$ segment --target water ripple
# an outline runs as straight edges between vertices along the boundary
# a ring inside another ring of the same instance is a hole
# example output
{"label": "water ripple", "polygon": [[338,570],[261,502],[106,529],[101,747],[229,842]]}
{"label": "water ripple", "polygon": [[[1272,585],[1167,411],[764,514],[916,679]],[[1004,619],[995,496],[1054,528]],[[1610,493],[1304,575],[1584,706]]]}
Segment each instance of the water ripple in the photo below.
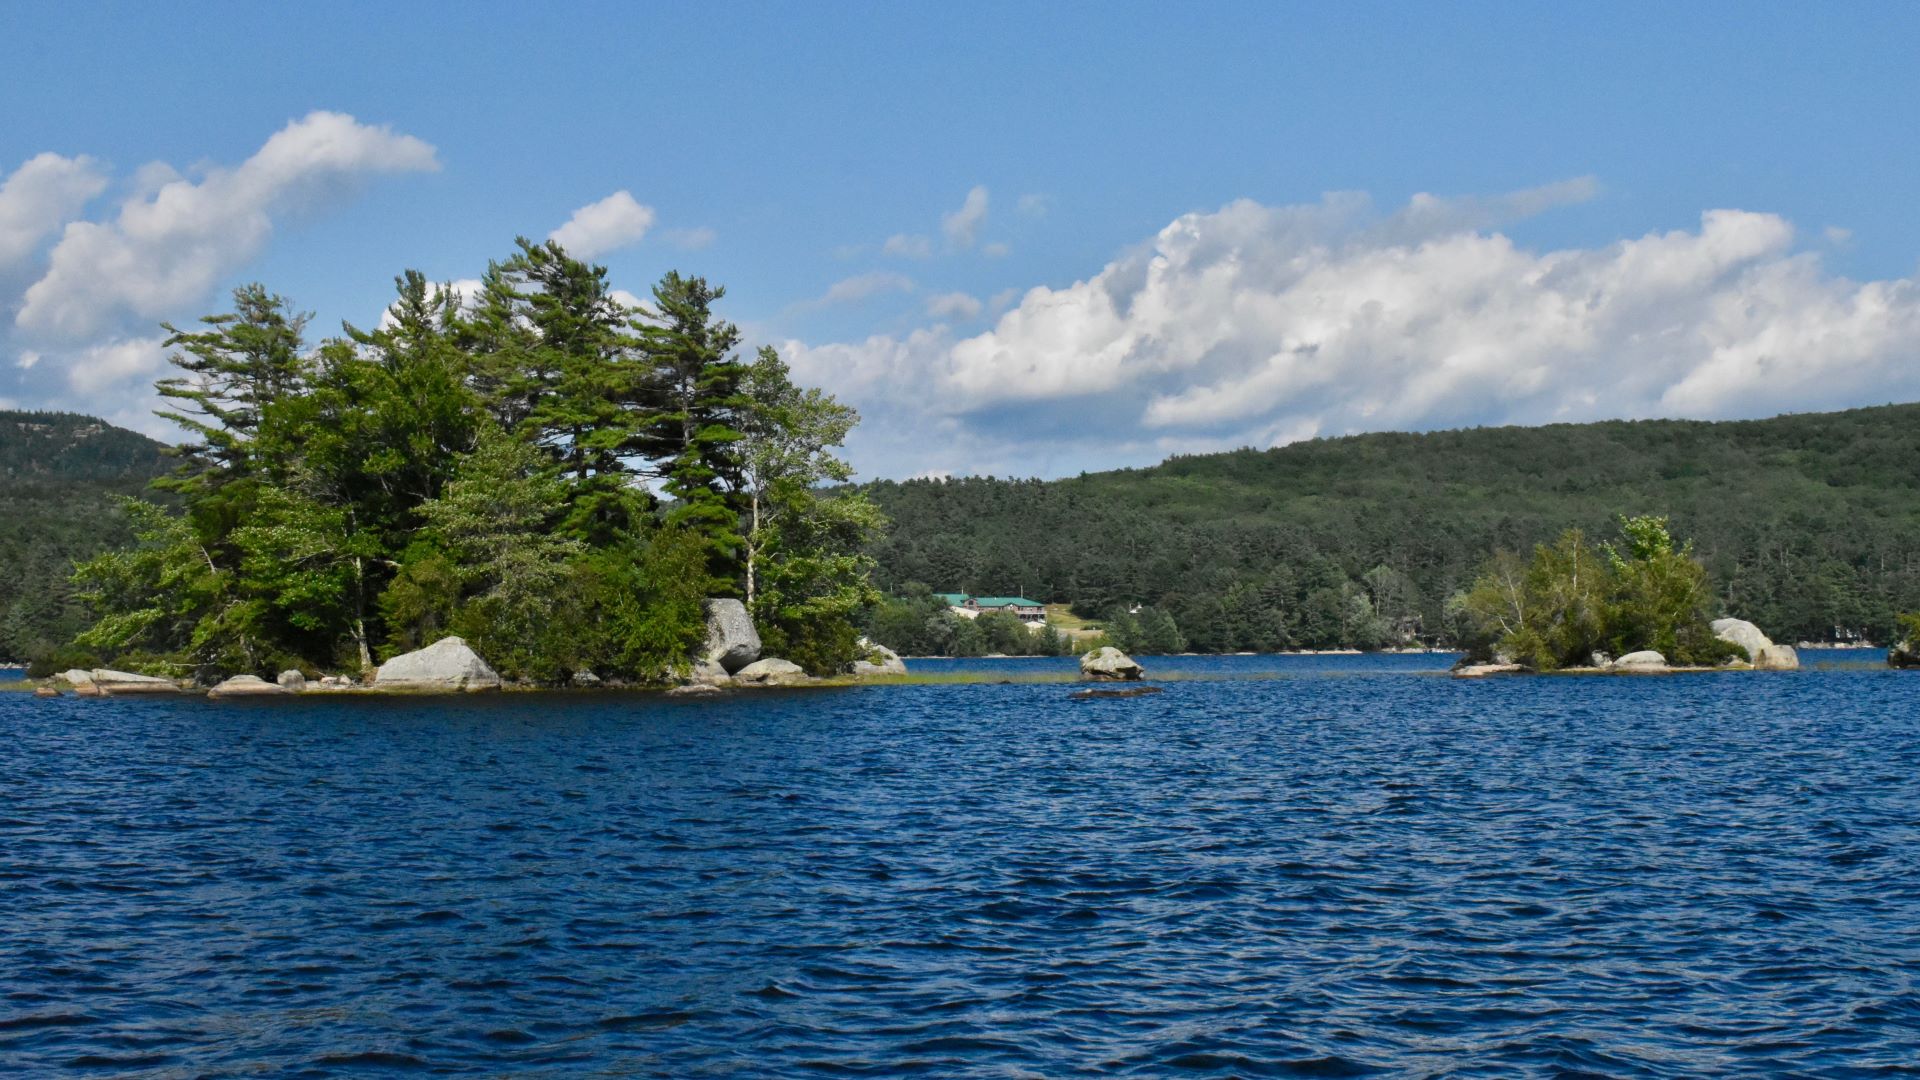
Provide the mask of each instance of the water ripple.
{"label": "water ripple", "polygon": [[504,1074],[1072,1076],[1651,1076],[1908,1073],[1920,1053],[1920,677],[1849,667],[1774,676],[1456,682],[1420,672],[1427,658],[1226,659],[1167,662],[1189,676],[1153,698],[1067,703],[1063,686],[1021,684],[876,688],[681,703],[643,695],[396,702],[0,701],[0,1071],[110,1076]]}

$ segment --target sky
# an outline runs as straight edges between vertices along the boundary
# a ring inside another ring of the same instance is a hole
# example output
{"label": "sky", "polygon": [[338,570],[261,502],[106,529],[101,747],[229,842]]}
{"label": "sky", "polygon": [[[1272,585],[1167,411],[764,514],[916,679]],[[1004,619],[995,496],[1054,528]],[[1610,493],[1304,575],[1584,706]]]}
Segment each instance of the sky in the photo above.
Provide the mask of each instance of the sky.
{"label": "sky", "polygon": [[1367,431],[1646,417],[1741,418],[1920,399],[1920,140],[1914,137],[1920,8],[1909,4],[824,4],[102,5],[10,3],[0,62],[0,407],[80,410],[165,437],[150,386],[167,368],[162,327],[221,310],[234,286],[258,280],[313,314],[313,338],[378,321],[402,269],[468,282],[522,237],[558,239],[638,298],[669,268],[725,285],[722,314],[864,415],[847,451],[862,476],[1065,475],[1196,453]]}

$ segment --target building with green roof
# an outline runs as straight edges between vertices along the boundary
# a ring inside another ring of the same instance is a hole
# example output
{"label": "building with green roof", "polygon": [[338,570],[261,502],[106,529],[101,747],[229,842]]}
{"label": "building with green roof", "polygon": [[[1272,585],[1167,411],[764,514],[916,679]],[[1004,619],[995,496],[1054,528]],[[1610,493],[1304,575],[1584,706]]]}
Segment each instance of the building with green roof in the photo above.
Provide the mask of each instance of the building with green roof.
{"label": "building with green roof", "polygon": [[1040,602],[1018,596],[1001,596],[979,597],[958,593],[938,593],[934,594],[948,604],[954,611],[968,617],[975,617],[982,612],[999,611],[1011,613],[1025,622],[1046,621],[1045,606]]}

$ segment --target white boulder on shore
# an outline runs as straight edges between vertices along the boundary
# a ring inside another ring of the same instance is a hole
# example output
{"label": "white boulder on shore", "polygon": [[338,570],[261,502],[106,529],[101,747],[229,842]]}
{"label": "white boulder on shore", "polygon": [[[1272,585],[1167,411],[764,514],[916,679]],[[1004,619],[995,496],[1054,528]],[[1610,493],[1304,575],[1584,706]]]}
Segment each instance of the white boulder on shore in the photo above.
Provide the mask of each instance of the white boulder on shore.
{"label": "white boulder on shore", "polygon": [[92,687],[109,696],[131,694],[166,693],[178,693],[182,690],[178,683],[170,679],[136,674],[106,669],[94,669],[89,672]]}
{"label": "white boulder on shore", "polygon": [[907,675],[907,666],[900,656],[890,649],[863,637],[856,644],[862,655],[853,661],[849,667],[850,673],[857,676],[888,675]]}
{"label": "white boulder on shore", "polygon": [[761,639],[742,601],[735,599],[709,599],[704,602],[708,638],[699,659],[717,664],[730,674],[736,673],[759,659],[762,647]]}
{"label": "white boulder on shore", "polygon": [[1742,649],[1756,670],[1798,670],[1799,663],[1796,651],[1790,646],[1776,644],[1754,624],[1743,619],[1722,618],[1711,622],[1710,628],[1717,637]]}
{"label": "white boulder on shore", "polygon": [[279,673],[276,680],[278,685],[290,693],[299,693],[306,689],[307,681],[303,673],[295,669],[289,669]]}
{"label": "white boulder on shore", "polygon": [[1711,621],[1710,628],[1717,638],[1741,648],[1749,662],[1757,660],[1762,650],[1773,642],[1754,624],[1746,620],[1731,618],[1722,618]]}
{"label": "white boulder on shore", "polygon": [[376,690],[419,692],[468,692],[500,689],[502,680],[461,638],[451,636],[442,639],[425,648],[397,656],[378,667],[372,686]]}
{"label": "white boulder on shore", "polygon": [[811,681],[804,669],[795,663],[780,658],[764,658],[744,667],[735,673],[732,682],[745,686],[784,686],[797,685]]}
{"label": "white boulder on shore", "polygon": [[1143,678],[1144,670],[1140,665],[1118,649],[1111,646],[1104,646],[1081,656],[1079,666],[1082,678],[1093,680],[1114,681],[1134,681]]}
{"label": "white boulder on shore", "polygon": [[289,691],[277,683],[272,683],[251,674],[233,676],[208,690],[208,698],[219,699],[238,697],[287,696]]}

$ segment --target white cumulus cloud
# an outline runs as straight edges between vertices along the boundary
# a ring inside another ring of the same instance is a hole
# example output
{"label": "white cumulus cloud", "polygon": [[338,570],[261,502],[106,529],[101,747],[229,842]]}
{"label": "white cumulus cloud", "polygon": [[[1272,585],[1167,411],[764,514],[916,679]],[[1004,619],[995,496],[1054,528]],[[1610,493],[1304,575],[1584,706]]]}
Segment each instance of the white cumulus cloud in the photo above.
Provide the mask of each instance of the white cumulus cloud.
{"label": "white cumulus cloud", "polygon": [[943,232],[950,244],[958,248],[969,248],[974,244],[979,229],[987,217],[989,197],[987,188],[976,184],[968,193],[961,207],[943,216],[941,223]]}
{"label": "white cumulus cloud", "polygon": [[76,221],[68,224],[51,253],[45,274],[28,288],[15,325],[32,335],[73,342],[88,340],[128,316],[149,320],[176,315],[180,308],[204,301],[220,281],[260,252],[272,232],[274,214],[325,195],[368,174],[437,169],[434,147],[418,139],[332,112],[313,112],[273,134],[256,153],[236,167],[208,169],[198,182],[152,166],[142,171],[141,191],[124,203],[112,221]]}
{"label": "white cumulus cloud", "polygon": [[926,258],[932,255],[932,244],[927,236],[916,234],[896,234],[891,236],[883,243],[882,250],[886,255],[911,258]]}
{"label": "white cumulus cloud", "polygon": [[982,304],[978,299],[964,292],[957,291],[930,296],[926,303],[926,310],[929,316],[939,319],[971,319],[979,315],[982,309]]}
{"label": "white cumulus cloud", "polygon": [[1530,251],[1498,230],[1503,222],[1591,196],[1597,187],[1584,178],[1489,199],[1416,198],[1395,213],[1380,214],[1364,196],[1332,195],[1315,204],[1275,207],[1247,201],[1184,216],[1089,277],[1062,288],[1032,288],[987,332],[959,339],[942,328],[827,347],[793,344],[795,362],[896,432],[934,424],[950,434],[944,446],[903,434],[897,444],[868,443],[866,468],[891,476],[932,469],[1045,472],[1148,462],[1172,452],[1219,449],[1362,431],[1649,416],[1738,417],[1920,398],[1920,285],[1911,279],[1858,282],[1831,274],[1776,214],[1708,210],[1693,229],[1654,233],[1590,248]]}
{"label": "white cumulus cloud", "polygon": [[77,216],[86,204],[104,190],[108,181],[96,162],[85,156],[70,158],[46,151],[28,160],[0,183],[0,272],[27,260],[44,240]]}
{"label": "white cumulus cloud", "polygon": [[153,336],[115,340],[86,348],[68,359],[65,369],[69,384],[77,393],[90,394],[126,385],[136,385],[144,390],[166,366],[165,337]]}
{"label": "white cumulus cloud", "polygon": [[816,306],[825,306],[857,302],[880,294],[900,292],[910,292],[916,287],[911,279],[901,274],[881,271],[862,274],[846,278],[832,284],[822,296],[812,303]]}
{"label": "white cumulus cloud", "polygon": [[654,225],[655,211],[651,207],[641,204],[626,190],[620,190],[605,198],[575,210],[567,222],[552,231],[548,236],[577,258],[589,259],[639,242]]}

